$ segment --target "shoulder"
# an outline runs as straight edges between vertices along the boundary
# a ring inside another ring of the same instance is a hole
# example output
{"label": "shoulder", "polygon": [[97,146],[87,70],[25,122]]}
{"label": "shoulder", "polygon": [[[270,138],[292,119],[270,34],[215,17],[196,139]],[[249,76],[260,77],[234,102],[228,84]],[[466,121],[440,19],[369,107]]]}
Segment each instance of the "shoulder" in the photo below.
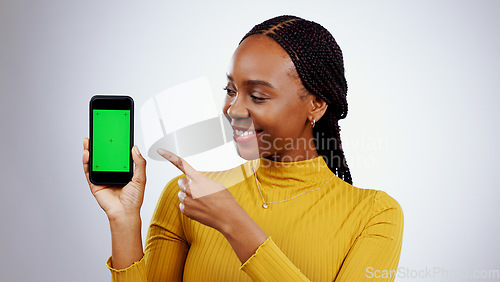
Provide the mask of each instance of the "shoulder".
{"label": "shoulder", "polygon": [[352,196],[353,209],[350,213],[359,219],[359,235],[366,236],[372,238],[383,238],[388,239],[392,242],[400,243],[403,234],[404,218],[403,211],[399,203],[392,197],[385,192],[380,190],[358,188],[347,183],[345,189],[350,192],[345,194]]}
{"label": "shoulder", "polygon": [[359,203],[364,202],[370,205],[370,209],[375,212],[380,210],[393,209],[397,210],[402,211],[402,209],[398,202],[392,197],[385,192],[380,190],[361,188],[357,187],[338,179],[336,186],[337,189],[341,190],[341,194],[342,193],[351,198],[355,201]]}
{"label": "shoulder", "polygon": [[369,213],[368,227],[369,226],[375,227],[378,226],[391,229],[394,234],[399,234],[398,237],[402,235],[403,226],[404,222],[404,218],[403,211],[400,205],[394,198],[390,196],[384,191],[374,190],[374,193],[372,201],[372,206]]}
{"label": "shoulder", "polygon": [[165,203],[168,202],[177,201],[178,197],[178,193],[180,190],[178,186],[178,180],[184,177],[187,177],[183,174],[181,174],[171,179],[164,187],[159,199],[159,204]]}
{"label": "shoulder", "polygon": [[335,188],[337,196],[341,198],[347,204],[352,206],[352,209],[358,211],[361,216],[367,220],[378,217],[392,218],[392,221],[403,222],[403,211],[399,203],[392,197],[385,192],[380,190],[359,188],[343,181],[338,178]]}
{"label": "shoulder", "polygon": [[402,213],[402,209],[398,202],[392,197],[387,194],[386,192],[378,190],[375,190],[375,192],[373,198],[373,208],[375,212],[383,210],[395,210],[401,213]]}

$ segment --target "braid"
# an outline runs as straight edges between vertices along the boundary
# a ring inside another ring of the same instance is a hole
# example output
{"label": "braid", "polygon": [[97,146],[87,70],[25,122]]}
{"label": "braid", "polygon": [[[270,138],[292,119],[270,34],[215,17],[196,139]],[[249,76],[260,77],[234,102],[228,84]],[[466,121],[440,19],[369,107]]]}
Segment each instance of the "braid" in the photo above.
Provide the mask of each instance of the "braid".
{"label": "braid", "polygon": [[352,179],[341,144],[338,120],[346,117],[348,108],[347,103],[347,83],[345,78],[342,51],[331,34],[322,26],[314,22],[305,20],[294,16],[279,16],[257,25],[244,36],[240,43],[248,37],[255,34],[265,35],[276,41],[290,56],[304,87],[310,92],[322,98],[329,105],[323,117],[317,122],[313,130],[315,141],[317,152],[324,157],[329,167],[338,177],[351,184]]}

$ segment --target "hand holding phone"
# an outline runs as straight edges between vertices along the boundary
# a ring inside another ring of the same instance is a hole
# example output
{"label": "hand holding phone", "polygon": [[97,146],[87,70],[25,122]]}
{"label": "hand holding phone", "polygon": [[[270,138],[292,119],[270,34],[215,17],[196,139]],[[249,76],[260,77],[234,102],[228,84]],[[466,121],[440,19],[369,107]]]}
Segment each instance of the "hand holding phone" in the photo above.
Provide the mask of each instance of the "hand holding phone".
{"label": "hand holding phone", "polygon": [[[113,96],[95,95],[90,102],[90,138],[85,138],[84,143],[83,165],[85,174],[92,193],[100,205],[110,218],[126,214],[138,213],[142,204],[146,179],[145,170],[146,162],[139,152],[138,148],[133,146],[133,99],[127,96]],[[132,167],[135,162],[135,171]]]}
{"label": "hand holding phone", "polygon": [[83,156],[83,167],[86,178],[92,193],[101,207],[106,213],[111,220],[122,215],[126,215],[139,216],[140,208],[142,205],[146,181],[146,161],[142,156],[136,146],[133,147],[132,152],[133,161],[135,165],[134,173],[131,181],[124,186],[116,185],[97,185],[91,182],[89,177],[90,171],[89,158],[90,154],[89,149],[89,139],[85,138],[83,142],[84,151]]}

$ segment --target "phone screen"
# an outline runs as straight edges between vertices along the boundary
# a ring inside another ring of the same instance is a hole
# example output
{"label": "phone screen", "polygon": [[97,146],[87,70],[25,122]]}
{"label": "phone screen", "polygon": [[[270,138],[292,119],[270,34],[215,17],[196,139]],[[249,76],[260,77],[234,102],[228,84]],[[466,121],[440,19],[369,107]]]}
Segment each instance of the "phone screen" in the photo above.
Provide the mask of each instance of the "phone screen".
{"label": "phone screen", "polygon": [[120,110],[94,109],[93,112],[93,141],[92,160],[93,158],[92,169],[95,171],[128,172],[130,168],[130,156],[129,152],[130,148],[130,110]]}
{"label": "phone screen", "polygon": [[128,183],[131,179],[133,175],[133,165],[131,151],[133,144],[133,126],[134,122],[133,99],[128,96],[102,95],[94,95],[90,102],[90,139],[89,178],[92,183],[102,185],[108,184],[115,185]]}

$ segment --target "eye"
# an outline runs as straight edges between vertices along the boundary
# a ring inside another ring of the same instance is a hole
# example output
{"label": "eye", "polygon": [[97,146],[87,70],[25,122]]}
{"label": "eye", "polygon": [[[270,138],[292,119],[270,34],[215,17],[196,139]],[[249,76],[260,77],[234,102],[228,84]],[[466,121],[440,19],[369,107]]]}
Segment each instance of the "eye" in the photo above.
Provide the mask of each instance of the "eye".
{"label": "eye", "polygon": [[252,94],[250,94],[250,97],[256,102],[262,102],[268,99],[260,97],[259,97]]}
{"label": "eye", "polygon": [[223,90],[226,91],[226,94],[231,97],[235,96],[237,94],[236,91],[233,90],[228,87],[224,87]]}

